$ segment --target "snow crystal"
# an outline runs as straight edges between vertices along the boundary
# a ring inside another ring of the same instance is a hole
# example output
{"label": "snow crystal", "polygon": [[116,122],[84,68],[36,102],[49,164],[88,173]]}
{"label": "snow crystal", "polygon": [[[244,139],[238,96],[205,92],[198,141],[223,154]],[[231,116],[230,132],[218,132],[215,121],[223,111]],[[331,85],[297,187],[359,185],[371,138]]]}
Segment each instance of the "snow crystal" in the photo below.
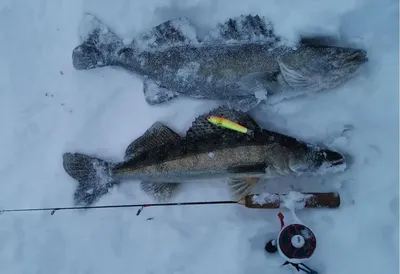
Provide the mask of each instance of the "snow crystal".
{"label": "snow crystal", "polygon": [[94,190],[95,189],[91,188],[85,191],[87,194],[92,194]]}
{"label": "snow crystal", "polygon": [[347,138],[344,136],[339,136],[341,137],[334,138],[330,144],[333,147],[343,147],[347,146],[348,142],[348,138]]}
{"label": "snow crystal", "polygon": [[344,172],[342,171],[346,170],[347,164],[344,162],[343,164],[332,166],[331,164],[327,163],[323,163],[318,169],[315,173],[315,175],[321,176],[329,173],[333,173]]}
{"label": "snow crystal", "polygon": [[298,192],[294,191],[290,191],[285,197],[282,204],[287,208],[291,210],[304,208],[306,199],[310,197],[310,195],[308,195]]}
{"label": "snow crystal", "polygon": [[267,100],[267,92],[264,90],[257,90],[259,91],[255,91],[254,94],[256,98],[262,101]]}
{"label": "snow crystal", "polygon": [[79,34],[82,40],[83,41],[88,39],[95,29],[99,34],[98,37],[99,40],[98,43],[105,44],[115,43],[115,36],[108,28],[105,24],[101,22],[91,14],[86,14],[85,13],[79,27]]}
{"label": "snow crystal", "polygon": [[198,43],[197,32],[195,28],[191,25],[190,21],[186,18],[181,18],[178,20],[174,20],[172,23],[172,24],[175,28],[180,30],[185,37],[185,44],[196,44]]}
{"label": "snow crystal", "polygon": [[260,193],[262,194],[253,195],[252,198],[253,203],[261,205],[263,205],[267,203],[271,203],[280,202],[280,196],[276,194],[270,193]]}

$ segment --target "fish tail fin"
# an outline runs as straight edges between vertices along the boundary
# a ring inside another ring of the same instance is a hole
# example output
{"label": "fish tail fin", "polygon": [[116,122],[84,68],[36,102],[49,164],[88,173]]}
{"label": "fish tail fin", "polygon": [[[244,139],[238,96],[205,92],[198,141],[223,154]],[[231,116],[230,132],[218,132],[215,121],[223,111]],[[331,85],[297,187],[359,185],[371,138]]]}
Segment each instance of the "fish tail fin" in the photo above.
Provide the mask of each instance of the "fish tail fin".
{"label": "fish tail fin", "polygon": [[105,66],[113,65],[117,52],[123,45],[122,39],[118,38],[107,26],[90,13],[86,13],[83,18],[80,28],[80,36],[82,43],[73,49],[72,58],[74,68],[78,70],[87,70]]}
{"label": "fish tail fin", "polygon": [[113,178],[112,169],[113,164],[97,158],[79,153],[63,153],[63,166],[68,175],[79,182],[74,195],[74,201],[76,205],[82,204],[86,206],[94,203],[118,182]]}

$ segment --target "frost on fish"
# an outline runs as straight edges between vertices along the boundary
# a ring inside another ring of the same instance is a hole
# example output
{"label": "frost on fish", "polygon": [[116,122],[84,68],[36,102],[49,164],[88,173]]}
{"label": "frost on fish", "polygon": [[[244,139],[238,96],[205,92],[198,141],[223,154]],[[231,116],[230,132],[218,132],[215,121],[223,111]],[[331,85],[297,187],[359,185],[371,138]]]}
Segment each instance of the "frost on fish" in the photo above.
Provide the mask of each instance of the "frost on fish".
{"label": "frost on fish", "polygon": [[98,42],[105,44],[106,43],[111,43],[115,42],[114,40],[114,36],[109,34],[111,33],[111,32],[107,26],[101,22],[94,16],[91,14],[86,13],[88,14],[84,14],[82,21],[80,23],[78,32],[80,37],[81,41],[84,41],[89,40],[95,31],[98,35]]}
{"label": "frost on fish", "polygon": [[170,90],[164,87],[160,86],[160,84],[155,82],[155,81],[147,79],[146,78],[143,82],[143,90],[146,102],[150,105],[156,105],[167,102],[179,96],[179,93]]}
{"label": "frost on fish", "polygon": [[82,44],[74,49],[72,57],[75,69],[91,69],[99,67],[111,65],[114,61],[118,50],[123,46],[122,40],[115,35],[109,28],[92,14],[85,13],[79,27],[79,34]]}
{"label": "frost on fish", "polygon": [[176,77],[184,83],[190,81],[193,76],[197,75],[200,67],[200,64],[196,62],[191,62],[187,64],[186,64],[177,71]]}
{"label": "frost on fish", "polygon": [[[358,68],[366,60],[364,51],[329,47],[319,48],[298,44],[298,50],[292,48],[283,37],[276,35],[272,22],[260,16],[244,15],[228,19],[220,24],[207,35],[201,42],[198,38],[197,31],[187,18],[178,18],[164,22],[134,38],[131,44],[119,38],[104,23],[87,13],[81,25],[81,38],[85,41],[73,50],[73,64],[75,69],[84,70],[107,66],[121,67],[136,74],[159,82],[159,89],[152,88],[144,91],[149,96],[145,99],[149,104],[156,105],[171,100],[174,92],[178,92],[180,95],[198,99],[223,100],[229,107],[247,112],[262,102],[274,104],[285,98],[294,97],[302,94],[316,92],[337,86],[353,75]],[[313,39],[307,39],[310,44]]]}
{"label": "frost on fish", "polygon": [[281,39],[277,36],[275,34],[272,22],[268,21],[263,17],[247,15],[247,16],[242,15],[234,18],[230,18],[227,22],[218,25],[215,29],[211,30],[208,34],[203,40],[204,43],[224,43],[226,44],[242,42],[249,42],[278,43]]}

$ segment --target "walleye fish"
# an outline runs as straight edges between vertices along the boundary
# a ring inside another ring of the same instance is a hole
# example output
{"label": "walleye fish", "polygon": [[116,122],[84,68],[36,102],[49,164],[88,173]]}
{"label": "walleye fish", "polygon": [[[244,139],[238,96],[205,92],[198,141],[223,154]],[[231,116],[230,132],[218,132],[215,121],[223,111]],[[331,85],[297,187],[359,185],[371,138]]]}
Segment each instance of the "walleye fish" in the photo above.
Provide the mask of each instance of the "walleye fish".
{"label": "walleye fish", "polygon": [[[220,106],[207,113],[196,118],[187,132],[186,136],[182,137],[160,122],[154,123],[143,135],[132,142],[126,149],[124,161],[117,163],[111,163],[93,156],[68,152],[63,155],[63,166],[65,170],[71,177],[79,182],[74,196],[75,204],[92,204],[105,194],[114,186],[127,179],[140,181],[141,189],[150,196],[159,201],[168,200],[178,191],[180,184],[194,180],[221,179],[226,180],[233,198],[240,199],[251,192],[252,187],[262,178],[273,178],[289,175],[314,174],[339,171],[346,168],[345,159],[340,153],[303,142],[291,137],[260,128],[257,124],[247,113],[224,106]],[[252,131],[251,135],[222,128],[211,123],[206,119],[211,116],[219,116],[244,126]]]}
{"label": "walleye fish", "polygon": [[196,34],[196,30],[185,17],[167,21],[140,35],[132,43],[126,44],[104,24],[91,14],[86,14],[82,25],[81,44],[74,49],[72,55],[73,67],[78,70],[87,70],[107,66],[120,67],[135,74],[143,79],[143,91],[148,105],[159,105],[180,96],[202,99],[220,100],[227,105],[238,110],[247,111],[255,107],[261,102],[278,102],[277,98],[287,98],[334,88],[340,85],[353,76],[367,59],[365,50],[321,45],[325,42],[318,37],[305,37],[294,47],[287,45],[275,34],[272,23],[257,16],[246,16],[230,19],[213,30],[201,41]]}

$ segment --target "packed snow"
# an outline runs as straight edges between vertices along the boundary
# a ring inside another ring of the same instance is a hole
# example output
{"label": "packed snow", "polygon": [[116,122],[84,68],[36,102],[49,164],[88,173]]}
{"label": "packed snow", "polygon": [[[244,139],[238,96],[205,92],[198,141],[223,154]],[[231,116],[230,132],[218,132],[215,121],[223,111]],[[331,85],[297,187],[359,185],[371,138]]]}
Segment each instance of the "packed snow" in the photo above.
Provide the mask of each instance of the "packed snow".
{"label": "packed snow", "polygon": [[[79,27],[83,14],[88,12],[97,16],[125,41],[132,41],[136,36],[169,19],[187,17],[203,34],[229,18],[245,14],[257,14],[271,19],[277,32],[289,40],[296,40],[301,33],[331,34],[340,37],[349,44],[366,49],[370,60],[355,78],[337,89],[258,108],[251,113],[262,126],[314,143],[322,143],[343,152],[349,160],[348,169],[338,174],[268,181],[259,188],[258,192],[320,191],[338,191],[341,195],[342,203],[339,209],[303,209],[296,212],[300,220],[315,232],[317,239],[317,250],[307,265],[323,274],[355,274],[398,273],[399,215],[398,185],[399,173],[398,51],[399,47],[398,1],[390,0],[261,1],[204,0],[200,1],[166,0],[131,1],[125,0],[62,0],[0,1],[0,119],[2,128],[0,136],[0,209],[11,209],[72,206],[76,182],[65,173],[62,166],[62,153],[69,151],[101,156],[105,160],[122,161],[126,147],[156,121],[162,122],[183,135],[195,117],[217,106],[217,102],[182,98],[161,106],[149,106],[144,99],[141,79],[122,70],[108,67],[87,71],[73,70],[71,56],[73,48],[79,44]],[[6,212],[0,216],[0,273],[76,273],[196,274],[201,273],[296,273],[290,266],[281,266],[284,262],[281,256],[266,254],[264,244],[279,232],[278,209],[249,209],[239,205],[205,205],[146,208],[136,217],[137,208],[97,209],[83,211],[31,212]],[[210,181],[203,184],[187,183],[173,201],[188,201],[223,200],[229,198],[225,183]],[[140,191],[138,183],[133,181],[122,185],[103,197],[96,205],[149,203],[153,201]],[[283,213],[290,219],[289,210],[282,209]]]}

